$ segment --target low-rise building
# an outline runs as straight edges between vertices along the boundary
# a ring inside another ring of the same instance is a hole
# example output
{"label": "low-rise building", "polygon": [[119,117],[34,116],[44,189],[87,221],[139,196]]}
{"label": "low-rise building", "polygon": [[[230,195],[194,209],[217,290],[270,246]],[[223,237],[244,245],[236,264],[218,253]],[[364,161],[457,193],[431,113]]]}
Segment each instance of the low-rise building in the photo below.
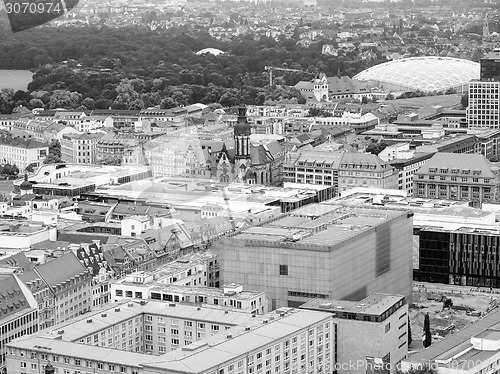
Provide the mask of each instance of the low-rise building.
{"label": "low-rise building", "polygon": [[314,299],[304,304],[299,308],[328,312],[332,313],[335,327],[336,339],[339,343],[337,347],[337,374],[351,374],[377,372],[394,373],[396,366],[406,355],[408,351],[408,305],[404,296],[375,293],[357,302],[343,300],[321,299]]}

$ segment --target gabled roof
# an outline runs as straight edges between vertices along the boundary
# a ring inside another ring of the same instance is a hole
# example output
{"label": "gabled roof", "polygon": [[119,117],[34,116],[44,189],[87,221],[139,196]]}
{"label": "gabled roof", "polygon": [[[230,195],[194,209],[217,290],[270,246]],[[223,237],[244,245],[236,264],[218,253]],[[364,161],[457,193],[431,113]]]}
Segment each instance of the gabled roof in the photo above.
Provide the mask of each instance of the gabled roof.
{"label": "gabled roof", "polygon": [[8,257],[4,258],[0,260],[0,265],[6,265],[12,267],[18,267],[23,269],[23,271],[31,271],[34,266],[34,264],[29,261],[26,257],[25,253],[23,252],[18,252]]}
{"label": "gabled roof", "polygon": [[[80,262],[73,252],[68,252],[62,256],[51,261],[36,267],[33,271],[35,274],[33,278],[40,278],[47,286],[53,287],[76,276],[87,272],[87,270]],[[30,278],[28,274],[26,278]]]}
{"label": "gabled roof", "polygon": [[0,276],[0,323],[2,323],[17,313],[30,308],[29,302],[24,294],[17,277],[13,274],[8,276]]}
{"label": "gabled roof", "polygon": [[437,152],[416,172],[419,174],[426,174],[431,173],[429,169],[433,168],[437,169],[437,174],[443,174],[440,170],[447,169],[446,174],[451,174],[452,169],[458,169],[460,175],[462,170],[467,170],[470,172],[469,176],[473,176],[474,171],[480,171],[479,177],[495,178],[496,176],[491,170],[498,169],[497,165],[490,162],[482,154],[464,154],[441,152]]}

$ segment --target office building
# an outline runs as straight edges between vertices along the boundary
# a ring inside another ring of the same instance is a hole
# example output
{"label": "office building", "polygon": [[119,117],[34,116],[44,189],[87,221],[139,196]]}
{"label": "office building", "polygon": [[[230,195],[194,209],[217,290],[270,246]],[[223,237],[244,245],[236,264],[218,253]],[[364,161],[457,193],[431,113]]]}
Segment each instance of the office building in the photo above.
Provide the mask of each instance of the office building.
{"label": "office building", "polygon": [[[394,373],[397,363],[407,356],[408,348],[408,306],[404,296],[375,293],[357,302],[341,300],[325,299],[314,299],[302,305],[301,309],[315,310],[332,313],[335,333],[335,339],[338,343],[337,348],[337,374],[348,374],[367,373],[380,370],[386,373]],[[355,368],[350,363],[356,363]]]}
{"label": "office building", "polygon": [[474,201],[480,202],[497,202],[500,198],[500,168],[495,164],[490,162],[482,155],[477,154],[469,155],[438,152],[430,159],[415,173],[414,180],[414,194],[416,197]]}
{"label": "office building", "polygon": [[482,58],[480,62],[480,79],[471,81],[469,85],[469,104],[467,110],[467,121],[469,127],[487,127],[496,129],[500,128],[500,51],[496,49]]}
{"label": "office building", "polygon": [[310,205],[292,212],[286,216],[263,225],[246,229],[231,237],[226,237],[212,244],[212,250],[218,255],[221,266],[221,279],[222,283],[233,282],[242,284],[245,289],[264,291],[270,300],[270,310],[286,306],[297,307],[312,298],[360,300],[375,292],[387,292],[404,295],[411,301],[412,212],[378,207],[350,207],[334,200],[328,203]]}
{"label": "office building", "polygon": [[397,188],[398,184],[398,171],[387,163],[381,160],[377,155],[349,152],[333,152],[317,150],[299,150],[298,152],[289,154],[284,166],[284,181],[289,182],[310,184],[329,185],[333,186],[336,196],[341,192],[354,187],[363,186],[377,188]]}
{"label": "office building", "polygon": [[127,302],[94,314],[75,322],[57,326],[53,331],[45,331],[26,339],[22,338],[8,344],[7,367],[9,374],[38,373],[49,361],[57,373],[89,372],[100,374],[112,372],[127,374],[157,374],[206,373],[213,374],[232,373],[236,374],[251,373],[284,374],[290,372],[331,373],[335,367],[335,349],[336,345],[331,314],[322,312],[286,308],[261,316],[204,307],[198,307],[149,301],[140,303]]}
{"label": "office building", "polygon": [[6,345],[14,339],[22,336],[31,334],[38,331],[38,306],[36,301],[30,292],[19,279],[16,275],[12,274],[5,275],[0,273],[0,372],[5,371],[6,361]]}

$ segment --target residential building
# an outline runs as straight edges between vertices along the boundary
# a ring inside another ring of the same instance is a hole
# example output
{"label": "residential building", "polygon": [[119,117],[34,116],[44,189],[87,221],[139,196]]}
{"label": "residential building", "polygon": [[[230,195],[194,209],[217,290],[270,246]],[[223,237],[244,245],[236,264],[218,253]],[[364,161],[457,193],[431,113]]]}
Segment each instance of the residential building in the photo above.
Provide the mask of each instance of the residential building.
{"label": "residential building", "polygon": [[91,243],[81,243],[77,249],[74,249],[75,254],[83,266],[87,268],[89,273],[92,275],[91,286],[91,296],[92,294],[91,308],[98,308],[112,301],[111,292],[110,281],[114,274],[105,257],[99,240],[95,240]]}
{"label": "residential building", "polygon": [[38,331],[38,305],[28,289],[24,285],[15,274],[10,274],[6,275],[0,274],[0,372],[4,373],[6,366],[6,362],[7,344],[19,337],[32,334]]}
{"label": "residential building", "polygon": [[414,196],[419,197],[436,198],[454,200],[471,200],[479,203],[486,202],[495,202],[500,200],[500,168],[495,164],[488,161],[483,155],[477,154],[472,155],[464,154],[446,153],[438,152],[430,159],[415,173],[414,180]]}
{"label": "residential building", "polygon": [[375,292],[389,292],[406,296],[409,301],[411,296],[412,213],[404,210],[393,209],[389,210],[379,207],[350,207],[334,200],[324,203],[305,206],[281,218],[258,227],[248,228],[233,236],[224,238],[213,243],[211,249],[218,254],[221,270],[221,281],[242,284],[244,288],[264,291],[269,299],[271,310],[285,306],[297,307],[312,298],[360,300]]}
{"label": "residential building", "polygon": [[61,145],[61,157],[64,162],[75,164],[95,164],[97,160],[97,141],[104,135],[101,133],[85,133],[75,134],[71,133],[69,134],[65,134],[60,141]]}
{"label": "residential building", "polygon": [[32,139],[15,138],[2,136],[0,138],[0,164],[7,164],[16,165],[21,172],[30,165],[36,168],[41,165],[48,154],[48,145]]}
{"label": "residential building", "polygon": [[33,295],[39,306],[40,318],[40,329],[50,327],[61,322],[69,320],[91,310],[92,300],[92,276],[73,253],[70,252],[34,268],[33,270],[22,274],[20,278]]}
{"label": "residential building", "polygon": [[10,374],[20,374],[26,366],[26,372],[35,372],[50,363],[58,372],[88,370],[100,374],[112,371],[128,374],[144,373],[179,374],[189,372],[195,374],[233,373],[238,374],[257,372],[285,373],[295,369],[317,373],[330,372],[335,369],[336,345],[332,316],[328,313],[286,308],[261,316],[219,309],[150,301],[141,303],[127,302],[110,309],[86,316],[78,321],[57,326],[55,330],[42,332],[27,339],[21,338],[7,345],[7,369]]}
{"label": "residential building", "polygon": [[[299,308],[304,309],[330,312],[333,316],[337,345],[337,374],[351,374],[377,372],[394,373],[397,364],[406,357],[408,350],[408,305],[404,296],[375,293],[357,302],[343,300],[321,299],[314,299],[304,304]],[[355,368],[351,363],[356,363]]]}

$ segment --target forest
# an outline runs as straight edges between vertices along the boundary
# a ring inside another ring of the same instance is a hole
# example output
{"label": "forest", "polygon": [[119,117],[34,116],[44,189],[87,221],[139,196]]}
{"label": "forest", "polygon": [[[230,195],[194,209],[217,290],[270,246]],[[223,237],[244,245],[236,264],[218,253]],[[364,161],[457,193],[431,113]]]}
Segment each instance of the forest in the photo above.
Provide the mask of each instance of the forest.
{"label": "forest", "polygon": [[[218,41],[203,30],[186,32],[183,28],[154,31],[147,28],[133,27],[116,29],[103,27],[65,27],[61,28],[41,28],[10,35],[0,41],[0,69],[30,69],[35,72],[32,82],[26,91],[1,90],[0,95],[0,113],[10,113],[15,106],[23,105],[31,108],[69,108],[92,109],[97,108],[136,109],[158,106],[166,108],[198,102],[205,103],[219,103],[225,107],[239,103],[241,95],[248,104],[272,103],[278,100],[291,103],[302,102],[302,98],[297,90],[284,88],[295,84],[299,81],[313,79],[320,71],[330,76],[340,73],[351,76],[376,62],[359,60],[352,56],[333,57],[321,54],[322,44],[337,44],[332,40],[322,40],[306,48],[297,43],[298,34],[288,40],[284,37],[277,41],[272,38],[262,37],[257,41],[250,35],[239,36],[228,42]],[[276,74],[275,86],[268,87],[269,78],[264,66],[287,67],[303,71]],[[207,47],[218,48],[227,53],[217,56],[209,54],[197,55],[197,51]]]}

